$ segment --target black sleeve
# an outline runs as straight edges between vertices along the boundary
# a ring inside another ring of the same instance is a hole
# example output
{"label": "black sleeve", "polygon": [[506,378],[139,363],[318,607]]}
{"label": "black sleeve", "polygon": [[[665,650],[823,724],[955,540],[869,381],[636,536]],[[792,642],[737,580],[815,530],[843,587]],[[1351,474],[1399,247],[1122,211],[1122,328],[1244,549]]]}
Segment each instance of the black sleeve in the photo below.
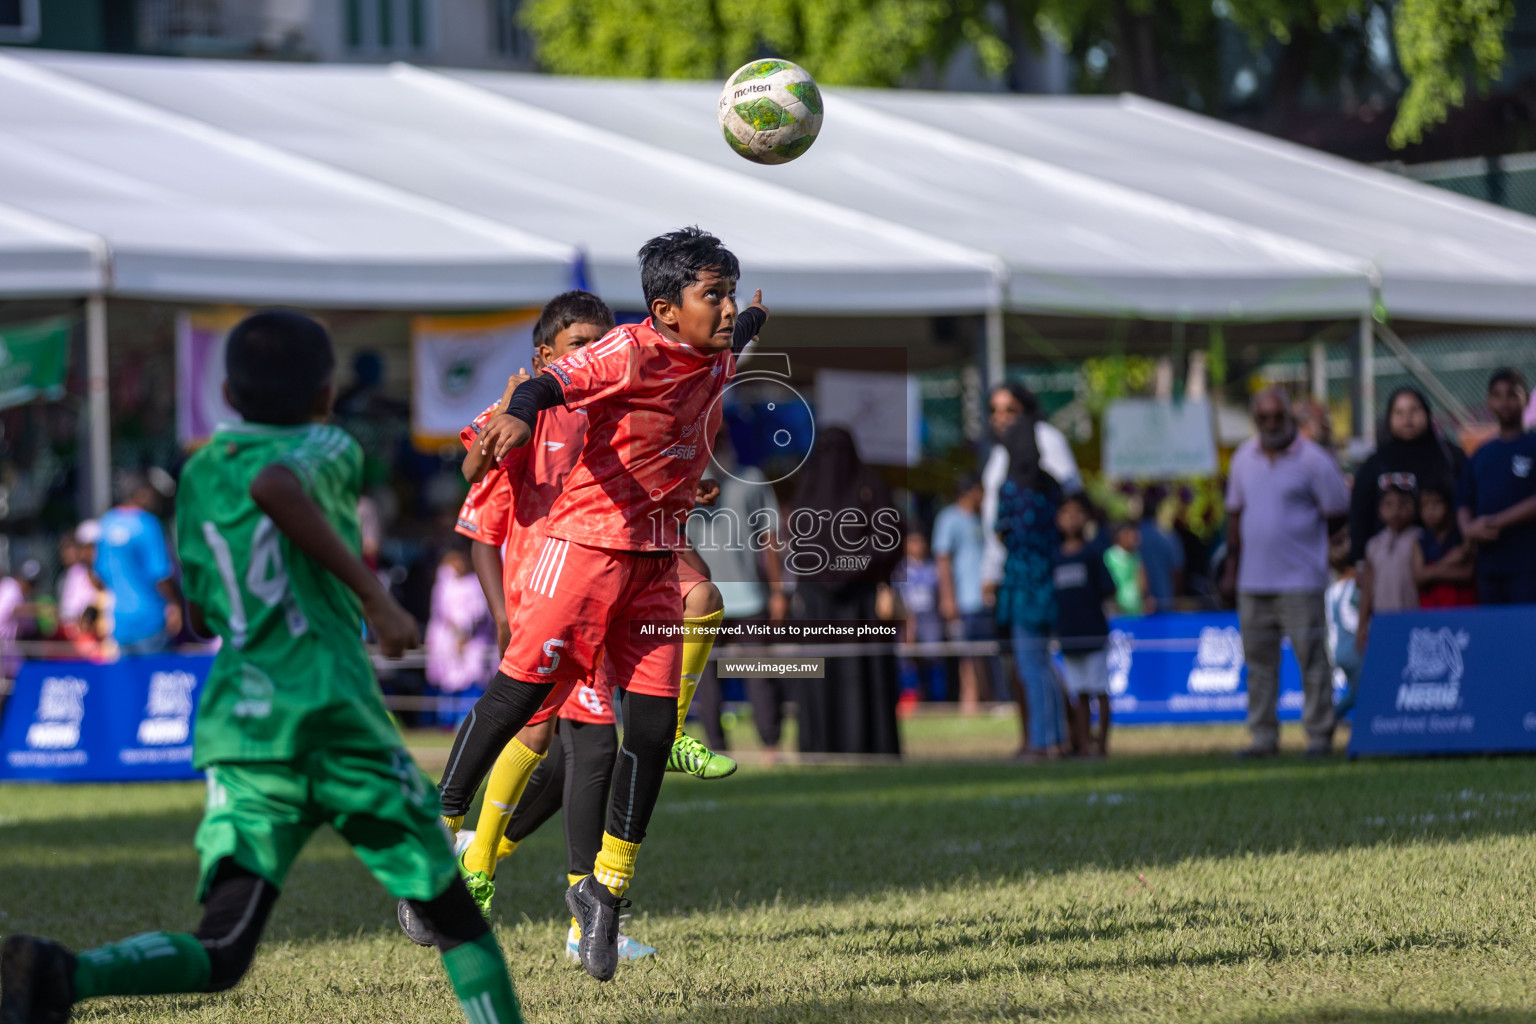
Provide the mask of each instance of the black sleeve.
{"label": "black sleeve", "polygon": [[542,410],[564,405],[564,397],[558,381],[551,373],[540,373],[519,385],[514,391],[507,404],[506,413],[521,420],[531,428],[535,425],[538,413]]}
{"label": "black sleeve", "polygon": [[738,313],[733,334],[732,352],[739,354],[759,332],[767,319],[767,313],[759,307],[749,306]]}

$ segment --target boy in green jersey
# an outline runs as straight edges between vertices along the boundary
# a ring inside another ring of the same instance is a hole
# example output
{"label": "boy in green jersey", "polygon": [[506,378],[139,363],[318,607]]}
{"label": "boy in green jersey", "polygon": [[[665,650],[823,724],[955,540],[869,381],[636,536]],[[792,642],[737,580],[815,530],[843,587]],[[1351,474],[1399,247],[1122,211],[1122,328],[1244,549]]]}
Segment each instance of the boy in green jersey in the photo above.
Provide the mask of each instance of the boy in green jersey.
{"label": "boy in green jersey", "polygon": [[207,773],[208,802],[199,831],[201,924],[194,934],[152,932],[76,954],[48,940],[12,935],[0,949],[0,1024],[51,1024],[68,1020],[74,1003],[91,997],[225,991],[244,975],[289,868],[311,833],[322,824],[334,826],[378,880],[429,924],[463,1011],[472,1024],[516,1024],[522,1015],[499,948],[463,884],[438,815],[437,793],[406,752],[381,698],[361,636],[366,616],[387,656],[419,645],[416,622],[387,593],[357,555],[361,449],[347,433],[326,424],[332,400],[333,350],[323,327],[299,313],[277,310],[253,314],[232,330],[226,348],[226,397],[246,422],[222,427],[184,468],[177,504],[179,550],[193,627],[224,641],[199,699],[193,762]]}

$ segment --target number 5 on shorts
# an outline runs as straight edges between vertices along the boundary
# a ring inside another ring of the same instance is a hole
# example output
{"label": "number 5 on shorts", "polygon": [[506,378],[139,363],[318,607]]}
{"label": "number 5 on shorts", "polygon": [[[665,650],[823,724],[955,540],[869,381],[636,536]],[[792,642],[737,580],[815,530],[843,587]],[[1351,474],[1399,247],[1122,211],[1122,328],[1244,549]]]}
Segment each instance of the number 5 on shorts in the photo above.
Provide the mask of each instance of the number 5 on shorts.
{"label": "number 5 on shorts", "polygon": [[547,675],[553,673],[558,667],[560,660],[559,648],[565,646],[565,641],[553,638],[545,641],[542,647],[543,654],[551,661],[547,666],[539,666],[537,670],[539,674]]}

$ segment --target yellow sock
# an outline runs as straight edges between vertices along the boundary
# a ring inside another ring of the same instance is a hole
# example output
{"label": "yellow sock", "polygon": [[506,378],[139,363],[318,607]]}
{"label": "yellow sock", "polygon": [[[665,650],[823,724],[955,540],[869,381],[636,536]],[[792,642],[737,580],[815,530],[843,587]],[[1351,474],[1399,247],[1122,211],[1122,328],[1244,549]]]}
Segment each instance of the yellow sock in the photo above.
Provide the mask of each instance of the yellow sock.
{"label": "yellow sock", "polygon": [[503,836],[499,841],[496,856],[498,862],[505,859],[513,854],[519,844]]}
{"label": "yellow sock", "polygon": [[452,835],[456,835],[462,828],[464,815],[449,817],[444,817],[441,819],[444,825]]}
{"label": "yellow sock", "polygon": [[618,839],[605,831],[603,835],[602,846],[595,860],[593,874],[597,881],[606,886],[614,896],[622,896],[632,881],[640,844],[626,842]]}
{"label": "yellow sock", "polygon": [[494,878],[499,843],[503,836],[509,819],[531,776],[544,755],[535,753],[515,737],[503,750],[492,769],[480,811],[474,840],[464,854],[464,868],[470,872],[482,872]]}
{"label": "yellow sock", "polygon": [[686,717],[713,645],[718,627],[723,619],[723,610],[705,616],[696,618],[685,618],[684,622],[688,629],[683,647],[682,670],[678,703],[678,718],[675,738],[682,738]]}
{"label": "yellow sock", "polygon": [[[568,873],[568,886],[574,886],[587,876],[584,874]],[[571,918],[571,928],[575,936],[579,940],[581,932],[580,926],[578,920],[574,917]]]}

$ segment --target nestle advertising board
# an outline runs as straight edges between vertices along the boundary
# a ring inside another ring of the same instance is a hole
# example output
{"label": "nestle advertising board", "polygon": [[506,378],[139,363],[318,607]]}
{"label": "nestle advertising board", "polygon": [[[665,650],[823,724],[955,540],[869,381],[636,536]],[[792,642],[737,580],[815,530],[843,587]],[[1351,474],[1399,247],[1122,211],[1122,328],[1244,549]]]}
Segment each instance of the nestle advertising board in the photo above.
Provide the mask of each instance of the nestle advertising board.
{"label": "nestle advertising board", "polygon": [[1351,756],[1365,755],[1509,753],[1536,751],[1536,662],[1529,639],[1536,628],[1536,606],[1380,614],[1373,623],[1348,750]]}
{"label": "nestle advertising board", "polygon": [[20,671],[0,722],[0,779],[73,782],[199,779],[192,767],[192,730],[198,693],[212,658],[165,656],[127,659],[108,665],[80,662],[27,662]]}

